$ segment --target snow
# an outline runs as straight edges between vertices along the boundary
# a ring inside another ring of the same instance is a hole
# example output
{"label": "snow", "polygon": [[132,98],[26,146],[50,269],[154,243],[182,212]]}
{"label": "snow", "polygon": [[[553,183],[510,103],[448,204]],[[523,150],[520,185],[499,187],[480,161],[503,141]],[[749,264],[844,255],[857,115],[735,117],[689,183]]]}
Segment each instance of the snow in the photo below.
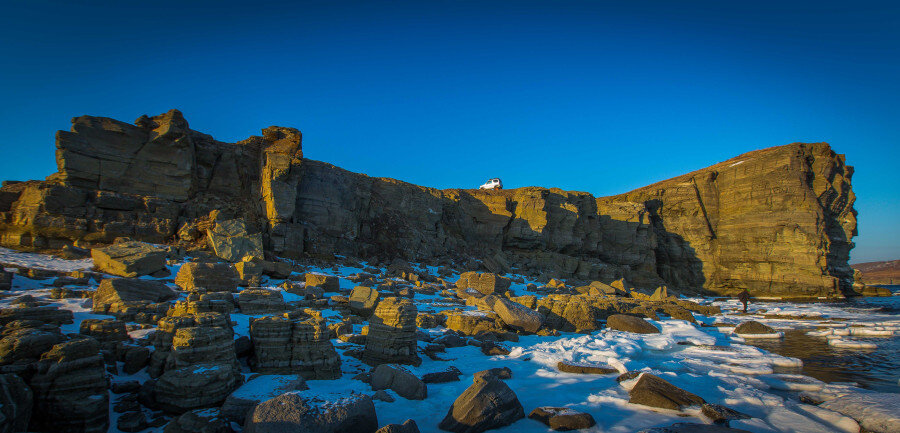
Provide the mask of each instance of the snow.
{"label": "snow", "polygon": [[68,260],[44,254],[30,253],[22,252],[0,247],[0,263],[36,269],[52,270],[56,271],[67,272],[90,269],[94,265],[92,259]]}

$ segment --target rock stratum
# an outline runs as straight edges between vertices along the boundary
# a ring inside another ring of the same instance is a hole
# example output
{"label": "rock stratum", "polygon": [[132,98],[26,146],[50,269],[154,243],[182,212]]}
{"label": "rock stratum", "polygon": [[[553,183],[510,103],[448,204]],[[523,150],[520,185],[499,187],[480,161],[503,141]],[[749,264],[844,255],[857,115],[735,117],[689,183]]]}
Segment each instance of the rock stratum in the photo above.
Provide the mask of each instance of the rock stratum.
{"label": "rock stratum", "polygon": [[587,193],[532,187],[495,191],[427,188],[388,178],[374,178],[303,157],[300,130],[275,126],[238,143],[226,143],[191,129],[179,110],[142,118],[131,124],[103,117],[74,117],[71,130],[56,134],[57,172],[42,181],[6,182],[0,192],[0,243],[13,248],[43,250],[110,243],[122,237],[189,248],[207,248],[226,252],[235,262],[245,253],[279,257],[326,257],[338,254],[388,262],[395,258],[428,262],[480,259],[481,266],[497,273],[512,270],[537,276],[609,281],[625,278],[634,287],[649,288],[664,285],[679,291],[733,294],[746,287],[754,296],[833,297],[852,294],[853,270],[847,263],[856,227],[851,167],[825,143],[797,143],[750,152],[703,169],[616,196],[595,197]]}

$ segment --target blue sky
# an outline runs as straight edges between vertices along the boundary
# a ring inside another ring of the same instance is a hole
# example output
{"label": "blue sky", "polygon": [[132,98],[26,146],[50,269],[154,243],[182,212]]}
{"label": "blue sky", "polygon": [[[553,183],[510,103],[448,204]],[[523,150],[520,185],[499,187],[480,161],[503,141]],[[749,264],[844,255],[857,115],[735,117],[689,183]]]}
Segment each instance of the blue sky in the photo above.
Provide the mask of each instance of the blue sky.
{"label": "blue sky", "polygon": [[53,136],[57,129],[69,129],[69,118],[83,113],[128,120],[178,107],[193,127],[225,141],[238,141],[270,125],[295,126],[304,132],[304,155],[375,176],[386,176],[435,187],[474,187],[493,175],[502,177],[507,187],[540,185],[610,196],[718,162],[747,151],[798,141],[827,141],[857,169],[852,183],[858,198],[859,232],[851,262],[900,258],[900,124],[900,2],[553,1],[279,2],[157,2],[139,8],[136,2],[6,2],[0,22],[0,148],[3,179],[42,178],[55,171]]}

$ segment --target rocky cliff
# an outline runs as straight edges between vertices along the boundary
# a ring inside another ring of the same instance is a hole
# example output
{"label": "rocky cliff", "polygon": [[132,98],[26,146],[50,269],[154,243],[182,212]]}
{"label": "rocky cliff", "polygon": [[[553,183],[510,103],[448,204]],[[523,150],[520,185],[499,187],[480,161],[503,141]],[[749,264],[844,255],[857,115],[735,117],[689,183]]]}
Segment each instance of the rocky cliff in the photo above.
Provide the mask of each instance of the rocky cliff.
{"label": "rocky cliff", "polygon": [[17,248],[54,249],[76,242],[81,245],[109,242],[118,237],[186,245],[203,245],[211,211],[244,220],[252,233],[261,233],[267,253],[282,257],[347,255],[385,260],[398,257],[421,261],[481,259],[484,267],[498,271],[512,269],[536,275],[605,280],[623,278],[639,288],[666,284],[676,289],[732,293],[746,286],[754,295],[803,296],[837,296],[851,287],[853,272],[847,262],[856,226],[849,166],[824,143],[799,143],[756,151],[698,171],[614,197],[597,198],[587,193],[532,187],[498,191],[427,188],[387,178],[374,178],[303,158],[299,130],[272,126],[259,135],[237,143],[225,143],[190,129],[180,112],[173,110],[160,116],[139,118],[134,125],[106,118],[84,116],[75,118],[70,132],[60,131],[56,138],[58,171],[45,181],[9,182],[0,190],[0,243]]}

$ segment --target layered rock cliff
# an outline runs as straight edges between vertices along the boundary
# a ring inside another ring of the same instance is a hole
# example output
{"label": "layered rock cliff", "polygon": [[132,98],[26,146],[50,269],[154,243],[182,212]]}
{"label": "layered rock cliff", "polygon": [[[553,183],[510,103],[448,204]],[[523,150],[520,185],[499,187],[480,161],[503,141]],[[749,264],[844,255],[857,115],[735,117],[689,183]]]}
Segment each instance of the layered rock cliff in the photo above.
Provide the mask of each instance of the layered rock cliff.
{"label": "layered rock cliff", "polygon": [[56,139],[58,172],[44,180],[8,184],[0,190],[1,244],[18,248],[55,249],[73,243],[103,243],[122,236],[159,243],[203,242],[203,228],[213,210],[243,219],[252,232],[261,232],[267,252],[282,257],[346,255],[387,260],[397,257],[416,260],[480,258],[488,268],[579,279],[613,280],[623,277],[639,288],[665,284],[678,289],[731,293],[746,287],[755,295],[802,296],[837,296],[851,287],[853,271],[846,263],[856,228],[850,179],[853,170],[824,143],[788,145],[752,152],[699,171],[614,197],[597,198],[587,193],[532,187],[498,191],[426,188],[387,178],[374,178],[303,158],[299,130],[272,126],[259,135],[237,143],[225,143],[190,129],[179,111],[174,110],[156,117],[141,117],[133,125],[106,118],[84,116],[73,119],[72,132],[59,131]]}

